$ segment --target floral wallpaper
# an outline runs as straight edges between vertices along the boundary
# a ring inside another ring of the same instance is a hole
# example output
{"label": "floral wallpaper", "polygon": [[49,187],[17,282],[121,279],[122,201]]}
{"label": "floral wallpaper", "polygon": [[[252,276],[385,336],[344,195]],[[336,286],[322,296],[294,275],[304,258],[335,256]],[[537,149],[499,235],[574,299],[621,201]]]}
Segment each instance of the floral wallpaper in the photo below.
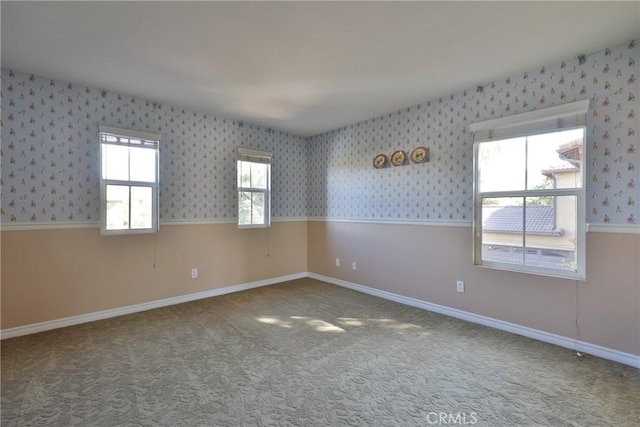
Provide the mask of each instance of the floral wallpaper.
{"label": "floral wallpaper", "polygon": [[[473,144],[467,126],[471,123],[589,98],[591,103],[587,119],[586,173],[587,223],[637,224],[640,220],[640,155],[639,151],[640,121],[638,114],[640,66],[638,40],[633,41],[589,55],[583,64],[578,58],[534,69],[468,90],[310,138],[311,145],[309,179],[310,184],[309,215],[318,217],[405,220],[472,220]],[[389,156],[399,148],[408,153],[417,146],[427,146],[430,152],[430,162],[378,169],[372,167],[373,158],[380,152]]]}
{"label": "floral wallpaper", "polygon": [[160,220],[191,220],[228,219],[236,217],[236,181],[235,170],[236,148],[240,146],[273,152],[272,192],[272,216],[277,217],[306,217],[306,165],[308,146],[304,138],[137,98],[3,69],[2,76],[2,221],[15,223],[69,221],[99,221],[99,155],[98,124],[155,132],[163,135],[160,145]]}
{"label": "floral wallpaper", "polygon": [[[637,39],[587,56],[583,64],[576,58],[530,70],[441,98],[306,139],[284,133],[111,92],[43,78],[6,69],[2,69],[2,223],[73,221],[99,221],[99,177],[98,124],[162,133],[160,156],[160,220],[193,220],[236,218],[235,151],[238,146],[273,151],[272,210],[273,217],[317,217],[395,220],[471,220],[472,205],[472,137],[467,129],[471,123],[588,98],[592,103],[587,119],[586,171],[587,219],[588,223],[639,224],[640,212],[639,89],[640,63]],[[429,162],[374,170],[373,157],[400,149],[409,153],[417,146],[429,147]]]}

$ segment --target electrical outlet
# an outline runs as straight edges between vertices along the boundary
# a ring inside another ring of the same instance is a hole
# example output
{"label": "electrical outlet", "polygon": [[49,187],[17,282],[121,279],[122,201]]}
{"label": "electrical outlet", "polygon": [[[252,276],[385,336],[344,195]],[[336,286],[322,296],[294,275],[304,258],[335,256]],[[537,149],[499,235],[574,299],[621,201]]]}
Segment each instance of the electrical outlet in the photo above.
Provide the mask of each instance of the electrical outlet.
{"label": "electrical outlet", "polygon": [[192,268],[191,271],[191,278],[194,279],[198,277],[198,269],[196,268]]}
{"label": "electrical outlet", "polygon": [[463,293],[465,291],[464,288],[464,281],[457,280],[456,285],[457,292]]}
{"label": "electrical outlet", "polygon": [[357,270],[357,265],[356,261],[353,261],[352,264],[352,270],[355,270],[353,271]]}
{"label": "electrical outlet", "polygon": [[340,267],[340,258],[336,258],[335,261],[335,265],[336,267]]}

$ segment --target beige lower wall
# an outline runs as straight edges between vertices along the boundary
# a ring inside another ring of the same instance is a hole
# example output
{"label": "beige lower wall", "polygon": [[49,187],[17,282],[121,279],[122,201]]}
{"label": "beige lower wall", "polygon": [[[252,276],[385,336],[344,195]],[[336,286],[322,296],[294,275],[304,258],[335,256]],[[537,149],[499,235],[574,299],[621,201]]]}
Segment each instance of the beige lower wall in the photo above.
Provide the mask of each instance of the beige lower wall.
{"label": "beige lower wall", "polygon": [[[274,223],[270,229],[237,229],[236,224],[179,225],[163,226],[157,235],[102,236],[98,228],[54,230],[2,231],[1,236],[1,328],[5,329],[136,304],[239,284],[299,273],[307,272],[307,221]],[[191,268],[198,268],[198,279],[190,279]]]}
{"label": "beige lower wall", "polygon": [[[239,230],[232,224],[164,226],[158,235],[100,236],[98,229],[7,231],[1,232],[1,328],[5,329],[152,301],[307,271],[486,316],[640,356],[640,236],[631,234],[587,233],[587,281],[581,282],[473,267],[471,260],[471,230],[467,227],[423,226],[301,221],[274,223],[270,229]],[[455,280],[465,280],[466,293],[455,292]],[[190,279],[190,271],[195,266],[200,271],[197,279]],[[577,286],[579,331],[575,326]],[[357,261],[358,271],[351,270],[351,261]],[[335,257],[341,258],[341,267],[335,267]]]}
{"label": "beige lower wall", "polygon": [[[308,267],[310,272],[489,317],[640,356],[640,236],[632,234],[587,233],[587,281],[577,281],[495,270],[473,266],[471,257],[472,239],[471,229],[467,227],[423,226],[311,221],[308,228]],[[465,280],[465,293],[456,293],[456,280]],[[579,327],[576,332],[576,287],[577,293]],[[341,258],[341,267],[335,267],[335,258]],[[357,262],[357,272],[351,269],[352,260]]]}

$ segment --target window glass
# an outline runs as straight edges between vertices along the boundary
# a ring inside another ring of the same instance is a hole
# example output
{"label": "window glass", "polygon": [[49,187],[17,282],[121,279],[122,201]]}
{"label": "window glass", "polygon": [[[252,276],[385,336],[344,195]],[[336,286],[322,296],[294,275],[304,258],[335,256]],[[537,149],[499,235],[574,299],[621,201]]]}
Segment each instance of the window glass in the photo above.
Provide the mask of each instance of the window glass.
{"label": "window glass", "polygon": [[576,196],[546,196],[544,197],[526,198],[526,221],[527,225],[525,237],[526,244],[525,265],[572,271],[576,269],[576,259],[577,249],[576,242],[577,224],[576,220],[577,200]]}
{"label": "window glass", "polygon": [[268,165],[259,163],[251,163],[251,187],[254,188],[266,189]]}
{"label": "window glass", "polygon": [[260,192],[254,192],[252,194],[251,211],[252,223],[257,224],[264,223],[265,217],[265,194]]}
{"label": "window glass", "polygon": [[583,137],[583,129],[572,129],[570,130],[530,136],[527,141],[527,189],[563,188],[578,188],[582,186]]}
{"label": "window glass", "polygon": [[111,180],[129,180],[129,149],[127,146],[113,145],[105,145],[103,147],[103,178]]}
{"label": "window glass", "polygon": [[109,230],[121,230],[129,228],[129,187],[120,185],[106,185],[106,228]]}
{"label": "window glass", "polygon": [[238,173],[238,187],[242,187],[247,188],[251,187],[251,163],[242,161],[237,161]]}
{"label": "window glass", "polygon": [[512,190],[523,190],[525,187],[525,162],[526,138],[516,138],[489,142],[480,144],[478,152],[479,160],[479,169],[480,173],[479,178],[480,191],[485,192]]}
{"label": "window glass", "polygon": [[239,191],[239,208],[238,221],[240,225],[248,225],[252,223],[252,201],[251,192]]}
{"label": "window glass", "polygon": [[152,227],[152,214],[153,210],[152,205],[153,199],[151,187],[141,187],[131,186],[131,229],[146,229]]}
{"label": "window glass", "polygon": [[147,182],[154,182],[156,179],[156,153],[154,149],[147,148],[131,147],[129,152],[130,154],[130,178],[132,181]]}
{"label": "window glass", "polygon": [[482,200],[482,260],[501,262],[512,264],[523,264],[522,249],[524,245],[522,207],[524,198],[520,197],[501,197],[497,198],[486,198]]}

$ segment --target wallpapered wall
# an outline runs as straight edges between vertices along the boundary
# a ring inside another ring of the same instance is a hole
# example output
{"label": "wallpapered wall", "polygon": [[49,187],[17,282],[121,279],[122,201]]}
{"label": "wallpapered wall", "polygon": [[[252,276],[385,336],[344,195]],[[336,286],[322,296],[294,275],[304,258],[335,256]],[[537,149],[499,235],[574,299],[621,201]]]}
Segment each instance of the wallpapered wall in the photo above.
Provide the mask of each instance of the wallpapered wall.
{"label": "wallpapered wall", "polygon": [[[592,223],[635,224],[640,223],[640,200],[638,188],[640,184],[640,120],[638,114],[640,67],[638,40],[591,54],[582,66],[576,58],[550,66],[545,66],[486,84],[483,92],[477,92],[476,88],[425,103],[311,138],[309,215],[322,217],[412,220],[470,220],[472,216],[473,173],[472,169],[473,145],[467,126],[471,123],[589,98],[591,102],[587,120],[586,173],[587,221]],[[430,162],[376,170],[372,166],[373,157],[380,152],[389,155],[399,148],[408,152],[422,144],[430,149]]]}
{"label": "wallpapered wall", "polygon": [[[640,65],[637,40],[589,55],[584,65],[573,59],[550,66],[545,66],[486,84],[482,93],[472,89],[310,138],[303,138],[145,100],[2,69],[2,222],[98,221],[99,199],[97,124],[102,124],[162,133],[160,203],[162,220],[230,219],[236,217],[235,172],[235,148],[241,146],[273,151],[273,217],[309,216],[365,219],[446,220],[471,220],[472,205],[472,138],[467,129],[470,123],[587,98],[591,99],[586,154],[588,223],[638,224],[640,216],[639,178],[640,164],[640,119],[638,113]],[[380,152],[389,155],[397,149],[411,150],[423,145],[430,149],[430,162],[376,170],[372,166],[373,157]]]}
{"label": "wallpapered wall", "polygon": [[241,146],[274,152],[272,179],[272,216],[277,217],[306,217],[306,202],[308,145],[303,138],[201,113],[184,110],[146,100],[2,69],[2,222],[99,221],[99,157],[98,124],[155,132],[163,135],[160,147],[160,220],[189,220],[228,219],[236,217],[236,183],[235,168],[236,148]]}

